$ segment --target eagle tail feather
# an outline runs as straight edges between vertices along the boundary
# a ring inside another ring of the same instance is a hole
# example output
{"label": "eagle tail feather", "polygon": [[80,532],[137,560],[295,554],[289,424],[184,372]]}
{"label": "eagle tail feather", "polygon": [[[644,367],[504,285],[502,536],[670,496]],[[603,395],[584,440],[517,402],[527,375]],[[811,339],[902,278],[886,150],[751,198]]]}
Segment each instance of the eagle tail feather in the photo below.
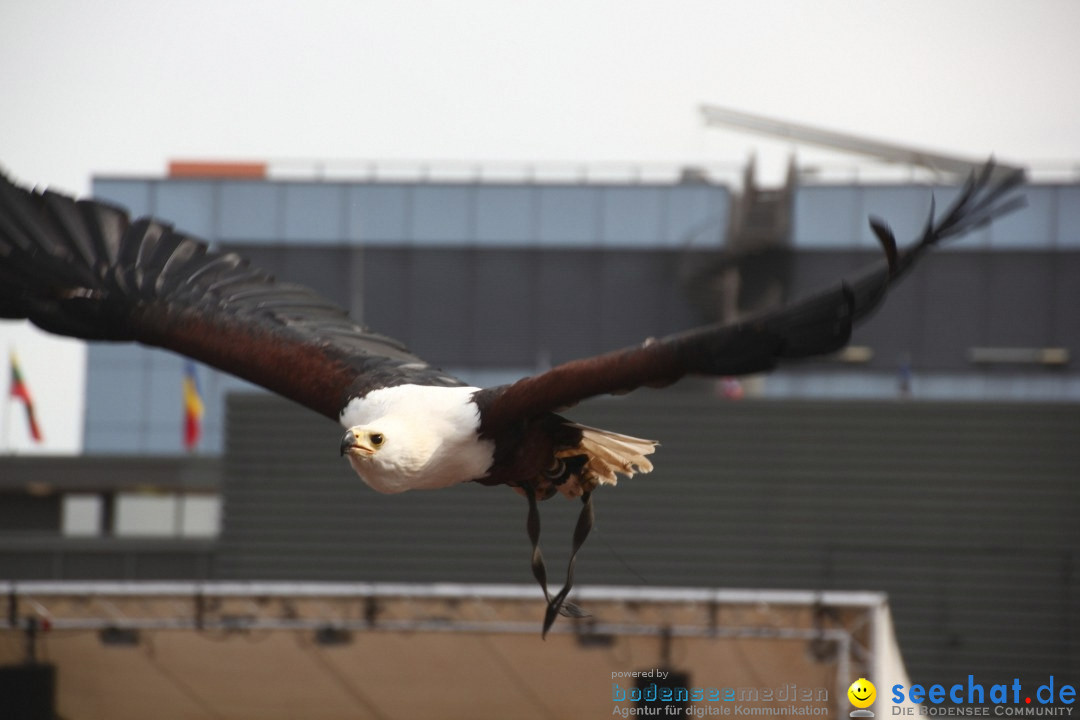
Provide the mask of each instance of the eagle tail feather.
{"label": "eagle tail feather", "polygon": [[616,485],[619,474],[630,477],[637,473],[649,473],[654,467],[647,457],[654,452],[658,442],[591,427],[575,423],[568,423],[569,426],[581,431],[581,441],[576,447],[558,452],[560,458],[584,454],[588,458],[581,473],[559,487],[560,492],[571,498],[578,497],[600,485]]}

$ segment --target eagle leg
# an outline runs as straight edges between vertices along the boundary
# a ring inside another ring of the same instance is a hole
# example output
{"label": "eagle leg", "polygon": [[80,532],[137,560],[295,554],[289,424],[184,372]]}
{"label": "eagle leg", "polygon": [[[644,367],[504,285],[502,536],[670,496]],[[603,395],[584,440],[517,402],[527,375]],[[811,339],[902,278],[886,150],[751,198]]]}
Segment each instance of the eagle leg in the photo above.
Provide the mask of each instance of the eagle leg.
{"label": "eagle leg", "polygon": [[543,473],[544,478],[557,487],[560,487],[572,478],[582,476],[589,457],[584,454],[579,454],[565,457],[556,457],[551,468]]}
{"label": "eagle leg", "polygon": [[594,516],[591,492],[585,492],[582,496],[583,505],[574,531],[572,550],[568,565],[566,582],[561,590],[553,598],[548,588],[546,568],[539,545],[540,527],[540,520],[535,487],[525,487],[525,494],[530,506],[527,519],[527,530],[532,546],[531,566],[535,578],[542,589],[547,603],[542,633],[544,639],[559,614],[568,617],[589,617],[587,613],[575,604],[565,601],[573,585],[573,576],[577,553],[584,543],[594,524]]}

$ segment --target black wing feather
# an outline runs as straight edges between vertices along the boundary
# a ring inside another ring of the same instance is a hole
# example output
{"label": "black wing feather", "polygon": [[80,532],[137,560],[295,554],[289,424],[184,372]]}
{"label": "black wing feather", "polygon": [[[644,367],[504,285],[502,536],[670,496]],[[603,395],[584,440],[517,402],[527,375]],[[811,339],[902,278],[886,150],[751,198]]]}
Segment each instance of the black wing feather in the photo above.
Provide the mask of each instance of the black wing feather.
{"label": "black wing feather", "polygon": [[92,200],[77,201],[58,193],[29,191],[0,176],[0,318],[27,318],[48,331],[90,340],[135,341],[176,351],[265,387],[335,420],[348,400],[377,388],[402,384],[459,385],[463,383],[426,364],[397,341],[371,332],[352,321],[342,308],[305,286],[280,282],[235,254],[214,251],[204,242],[149,217],[132,222],[124,210]]}
{"label": "black wing feather", "polygon": [[492,434],[523,419],[568,407],[584,399],[601,394],[625,392],[643,386],[664,386],[690,374],[723,376],[753,373],[773,369],[779,362],[835,352],[848,343],[854,324],[868,316],[881,302],[892,283],[904,274],[924,252],[942,241],[974,230],[1025,204],[1022,196],[1009,196],[1023,181],[1023,171],[995,175],[992,161],[977,174],[973,174],[950,207],[935,221],[933,207],[921,237],[909,248],[900,252],[889,226],[874,218],[870,226],[882,245],[887,261],[836,287],[792,305],[755,316],[737,324],[705,326],[636,347],[566,363],[537,376],[525,378],[513,384],[484,390],[475,397],[483,410],[481,432]]}

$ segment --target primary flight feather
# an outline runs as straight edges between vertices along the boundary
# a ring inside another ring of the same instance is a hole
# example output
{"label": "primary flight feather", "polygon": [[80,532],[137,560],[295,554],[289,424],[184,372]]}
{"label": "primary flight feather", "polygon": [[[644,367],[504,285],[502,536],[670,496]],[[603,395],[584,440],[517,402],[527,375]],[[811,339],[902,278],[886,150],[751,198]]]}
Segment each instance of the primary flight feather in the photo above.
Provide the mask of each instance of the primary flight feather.
{"label": "primary flight feather", "polygon": [[574,563],[562,592],[551,597],[538,547],[539,523],[535,501],[559,493],[585,500],[574,541],[575,554],[592,524],[592,491],[599,485],[653,469],[648,458],[657,443],[576,424],[557,413],[591,396],[667,385],[686,375],[728,376],[767,371],[780,362],[835,352],[848,342],[853,325],[877,306],[891,285],[930,247],[983,225],[1023,203],[1012,191],[1023,181],[1020,171],[997,177],[988,163],[938,218],[932,209],[924,231],[911,247],[901,250],[884,222],[871,219],[871,227],[885,250],[886,262],[807,300],[732,324],[705,326],[603,355],[572,361],[512,384],[483,389],[471,387],[411,354],[402,344],[353,322],[345,311],[310,288],[277,280],[234,253],[223,253],[155,218],[131,220],[125,211],[108,203],[25,189],[0,176],[0,318],[26,318],[46,331],[91,340],[132,341],[172,350],[268,388],[344,425],[339,449],[359,476],[377,491],[391,493],[471,482],[515,487],[530,500],[528,531],[533,543],[533,570],[548,599],[545,633],[558,611],[573,612],[566,602]]}

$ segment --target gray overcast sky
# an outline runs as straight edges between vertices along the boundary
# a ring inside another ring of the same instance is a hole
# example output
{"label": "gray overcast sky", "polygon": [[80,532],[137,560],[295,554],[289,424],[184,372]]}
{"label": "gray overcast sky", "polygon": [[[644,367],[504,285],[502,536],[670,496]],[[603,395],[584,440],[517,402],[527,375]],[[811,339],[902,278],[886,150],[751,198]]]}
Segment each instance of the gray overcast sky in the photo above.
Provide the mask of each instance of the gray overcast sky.
{"label": "gray overcast sky", "polygon": [[[995,153],[1006,161],[1064,162],[1080,160],[1080,3],[1073,0],[770,0],[652,1],[377,0],[281,2],[270,0],[112,0],[5,2],[0,10],[0,165],[21,181],[86,193],[92,173],[161,174],[172,158],[271,159],[281,158],[616,162],[705,162],[743,159],[759,139],[703,129],[696,109],[703,101],[973,157]],[[53,449],[73,449],[80,432],[82,383],[77,344],[42,345],[25,330],[0,326],[0,344],[17,344]]]}
{"label": "gray overcast sky", "polygon": [[742,158],[756,139],[731,139],[703,129],[696,108],[703,101],[978,157],[994,152],[1006,160],[1080,159],[1080,41],[1080,3],[1073,0],[635,1],[394,0],[390,1],[154,0],[5,2],[0,14],[0,163],[22,180],[86,192],[92,172],[162,173],[169,158],[366,158],[436,160],[656,161]]}

